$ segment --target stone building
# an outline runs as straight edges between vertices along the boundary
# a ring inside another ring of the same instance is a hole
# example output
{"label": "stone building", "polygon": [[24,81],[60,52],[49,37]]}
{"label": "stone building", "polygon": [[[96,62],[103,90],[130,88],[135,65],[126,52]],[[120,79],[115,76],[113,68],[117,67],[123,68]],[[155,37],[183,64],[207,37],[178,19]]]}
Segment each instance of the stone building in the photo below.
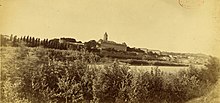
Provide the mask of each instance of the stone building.
{"label": "stone building", "polygon": [[84,46],[84,44],[80,42],[77,42],[75,39],[71,38],[60,38],[59,41],[59,43],[64,44],[66,44],[67,48],[67,49],[72,50],[79,50],[83,48]]}
{"label": "stone building", "polygon": [[99,43],[99,47],[97,48],[102,49],[113,49],[119,51],[127,51],[127,47],[126,43],[124,43],[120,44],[113,41],[108,41],[108,35],[105,31],[104,38],[99,40],[98,43]]}

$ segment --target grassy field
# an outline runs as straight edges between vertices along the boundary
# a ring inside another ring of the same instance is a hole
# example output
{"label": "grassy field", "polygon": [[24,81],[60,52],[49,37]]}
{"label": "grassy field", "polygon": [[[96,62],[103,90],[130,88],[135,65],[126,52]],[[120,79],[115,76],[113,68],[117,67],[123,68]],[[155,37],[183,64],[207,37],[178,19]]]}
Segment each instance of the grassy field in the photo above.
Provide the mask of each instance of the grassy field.
{"label": "grassy field", "polygon": [[1,89],[1,102],[6,103],[40,103],[71,103],[75,102],[84,103],[106,103],[138,103],[183,103],[209,94],[210,88],[215,87],[218,80],[219,68],[219,62],[214,56],[206,66],[205,64],[205,69],[191,66],[187,70],[183,70],[172,73],[163,73],[163,67],[155,67],[148,71],[134,72],[136,69],[132,68],[127,65],[120,65],[120,63],[116,61],[107,65],[104,64],[101,68],[89,66],[91,64],[95,65],[98,59],[94,54],[83,51],[60,50],[39,48],[15,47],[1,47],[1,62],[1,83],[0,81]]}

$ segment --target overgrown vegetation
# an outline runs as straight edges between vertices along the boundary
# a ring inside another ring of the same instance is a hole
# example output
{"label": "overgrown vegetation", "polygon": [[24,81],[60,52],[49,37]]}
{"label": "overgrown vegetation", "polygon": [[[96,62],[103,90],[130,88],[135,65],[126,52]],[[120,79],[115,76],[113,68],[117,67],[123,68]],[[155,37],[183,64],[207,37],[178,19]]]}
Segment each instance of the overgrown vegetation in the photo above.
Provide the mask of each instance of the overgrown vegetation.
{"label": "overgrown vegetation", "polygon": [[143,102],[148,103],[182,103],[196,97],[202,96],[208,91],[210,86],[214,85],[217,81],[220,68],[219,60],[213,57],[209,57],[211,58],[208,64],[206,64],[206,68],[199,68],[191,66],[189,70],[180,71],[176,74],[171,74],[165,73],[156,68],[152,68],[152,72],[137,72],[133,71],[126,65],[121,66],[117,61],[110,65],[104,65],[104,68],[89,66],[90,63],[95,64],[100,58],[93,54],[85,51],[77,51],[59,50],[39,48],[16,47],[1,47],[1,54],[1,102],[6,103],[47,103],[56,102],[61,103],[84,102],[88,102],[129,103]]}

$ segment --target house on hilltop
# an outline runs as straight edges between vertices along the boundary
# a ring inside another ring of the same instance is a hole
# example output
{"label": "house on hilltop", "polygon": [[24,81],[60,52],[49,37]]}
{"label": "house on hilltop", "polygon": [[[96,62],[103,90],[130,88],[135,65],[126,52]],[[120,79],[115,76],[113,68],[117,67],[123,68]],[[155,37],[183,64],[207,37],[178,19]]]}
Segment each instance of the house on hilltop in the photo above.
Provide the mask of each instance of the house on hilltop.
{"label": "house on hilltop", "polygon": [[84,45],[81,41],[77,41],[73,38],[60,38],[59,41],[59,43],[67,45],[67,49],[72,50],[77,50],[75,49],[79,50],[82,49]]}
{"label": "house on hilltop", "polygon": [[115,41],[109,41],[108,39],[108,35],[105,31],[104,38],[99,40],[98,42],[99,44],[98,48],[101,49],[113,49],[119,51],[127,51],[127,47],[126,43],[122,43],[122,44],[114,42]]}

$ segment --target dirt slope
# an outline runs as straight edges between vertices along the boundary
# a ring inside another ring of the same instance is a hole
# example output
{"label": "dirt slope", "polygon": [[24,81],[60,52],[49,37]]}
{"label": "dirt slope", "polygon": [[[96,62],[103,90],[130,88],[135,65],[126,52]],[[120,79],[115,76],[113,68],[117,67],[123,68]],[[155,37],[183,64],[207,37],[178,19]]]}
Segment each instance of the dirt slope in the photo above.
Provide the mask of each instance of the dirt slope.
{"label": "dirt slope", "polygon": [[219,80],[215,86],[214,87],[212,91],[209,92],[211,93],[206,94],[206,95],[199,98],[194,99],[187,102],[185,103],[220,103],[220,78]]}

